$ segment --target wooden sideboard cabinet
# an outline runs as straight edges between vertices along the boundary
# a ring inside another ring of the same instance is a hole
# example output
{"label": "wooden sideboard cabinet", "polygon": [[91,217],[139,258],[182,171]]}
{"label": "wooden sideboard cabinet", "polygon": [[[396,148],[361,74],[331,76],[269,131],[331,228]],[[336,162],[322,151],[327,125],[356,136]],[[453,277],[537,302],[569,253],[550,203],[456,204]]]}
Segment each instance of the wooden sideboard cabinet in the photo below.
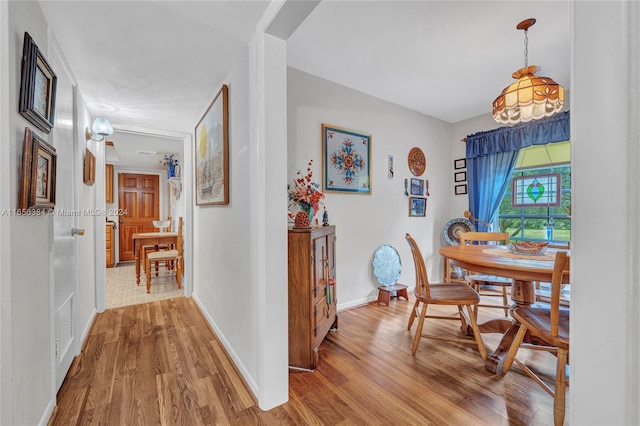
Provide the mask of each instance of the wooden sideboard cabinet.
{"label": "wooden sideboard cabinet", "polygon": [[106,224],[106,267],[109,268],[114,266],[115,262],[115,245],[114,230],[115,224],[110,222]]}
{"label": "wooden sideboard cabinet", "polygon": [[288,275],[289,341],[289,367],[314,371],[318,364],[318,348],[330,329],[336,329],[338,325],[336,306],[337,297],[336,288],[335,243],[335,225],[305,229],[288,229]]}

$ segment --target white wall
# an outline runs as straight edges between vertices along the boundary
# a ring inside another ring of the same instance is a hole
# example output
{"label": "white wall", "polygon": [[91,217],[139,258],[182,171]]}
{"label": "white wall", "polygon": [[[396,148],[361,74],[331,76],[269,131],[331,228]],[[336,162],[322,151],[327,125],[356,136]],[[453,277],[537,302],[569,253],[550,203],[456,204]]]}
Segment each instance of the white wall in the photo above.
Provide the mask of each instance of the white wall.
{"label": "white wall", "polygon": [[[9,221],[11,229],[11,293],[12,361],[11,370],[12,390],[12,420],[14,424],[37,424],[52,401],[51,391],[52,387],[50,318],[51,249],[53,241],[53,216],[28,217],[24,216],[10,216],[1,218]],[[9,92],[10,104],[10,139],[1,143],[10,143],[10,185],[2,185],[12,196],[10,207],[17,208],[18,189],[22,160],[22,150],[25,127],[33,128],[46,141],[50,142],[50,136],[38,130],[19,114],[17,107],[21,77],[21,62],[24,31],[28,31],[46,58],[48,42],[46,22],[38,4],[34,2],[9,2],[9,57],[2,59],[10,62],[9,87],[14,89]]]}
{"label": "white wall", "polygon": [[[608,2],[572,2],[572,85],[571,130],[573,202],[572,233],[571,351],[570,422],[579,425],[609,425],[640,424],[638,345],[640,300],[638,282],[640,278],[639,186],[640,140],[639,76],[640,72],[639,41],[640,8],[637,2],[612,1]],[[603,171],[607,179],[596,179]],[[595,80],[607,84],[594,84]]]}
{"label": "white wall", "polygon": [[[438,250],[443,241],[442,229],[450,218],[451,184],[452,179],[449,142],[451,138],[451,125],[437,119],[415,112],[299,71],[288,68],[288,177],[291,182],[299,169],[304,172],[310,159],[314,160],[313,170],[316,182],[321,183],[322,176],[321,139],[321,125],[325,123],[371,134],[371,195],[332,193],[325,194],[324,204],[328,211],[330,223],[336,225],[337,247],[337,300],[339,309],[355,306],[377,298],[377,282],[372,273],[371,262],[375,251],[381,244],[390,244],[399,251],[403,264],[403,270],[399,282],[404,282],[411,287],[415,284],[415,274],[411,254],[404,234],[409,233],[416,239],[426,260],[428,273],[432,280],[440,279],[442,263]],[[428,179],[430,183],[426,217],[408,217],[408,197],[404,195],[404,178],[412,178],[407,159],[409,151],[416,146],[423,150],[427,161],[426,172],[419,178]],[[394,179],[387,178],[387,155],[394,155]]]}
{"label": "white wall", "polygon": [[[78,337],[83,341],[90,330],[93,318],[96,313],[96,293],[95,278],[96,270],[94,250],[96,237],[95,222],[94,217],[80,215],[78,219],[78,227],[85,230],[85,235],[76,239],[78,257],[77,261],[79,272],[78,294],[76,300],[77,323],[82,334]],[[88,110],[85,102],[80,92],[76,89],[76,134],[77,140],[75,165],[76,201],[77,207],[80,211],[93,209],[95,202],[95,186],[88,186],[83,183],[83,160],[87,143],[85,135],[85,129],[89,128],[93,120]]]}
{"label": "white wall", "polygon": [[[0,219],[0,424],[10,424],[12,420],[12,346],[11,273],[11,258],[10,219],[7,215],[1,214]],[[8,60],[1,60],[0,65],[0,208],[3,212],[11,208],[15,204],[14,196],[11,191],[10,166],[12,160],[10,144],[4,142],[9,140],[12,134],[10,127],[11,105],[9,101],[9,93],[13,91],[9,84],[10,80],[10,68]],[[0,58],[8,58],[13,50],[9,48],[10,43],[9,14],[8,2],[0,2]]]}
{"label": "white wall", "polygon": [[[251,145],[249,137],[249,72],[247,47],[243,60],[238,63],[226,79],[209,88],[212,100],[223,83],[229,86],[229,206],[195,206],[194,211],[193,263],[194,277],[193,295],[244,375],[252,388],[256,393],[257,355],[254,331],[255,310],[251,306],[251,301],[258,296],[251,284],[249,261],[251,238],[249,231],[251,216],[256,213],[250,196],[249,172],[248,168]],[[202,115],[206,110],[208,104],[202,105]],[[194,129],[200,117],[194,119]]]}
{"label": "white wall", "polygon": [[[9,113],[2,115],[3,177],[0,181],[3,209],[8,209],[2,216],[2,239],[8,250],[3,245],[2,258],[2,362],[0,367],[2,371],[2,424],[35,424],[46,422],[55,402],[52,383],[53,375],[52,364],[51,305],[53,227],[53,216],[28,217],[14,215],[12,208],[16,210],[22,163],[22,150],[25,127],[29,127],[49,143],[52,137],[40,131],[20,115],[17,108],[21,75],[21,62],[24,32],[28,31],[46,58],[51,56],[48,51],[50,44],[47,24],[37,2],[3,2],[2,9],[9,24],[3,28],[0,40],[8,42],[6,46],[2,45],[3,69],[8,64],[2,80],[2,108]],[[88,230],[83,238],[78,239],[80,278],[76,307],[77,323],[82,334],[87,332],[95,311],[95,277],[93,253],[92,217],[79,217],[79,226]],[[74,99],[58,98],[58,106],[61,110],[76,111],[76,130],[79,140],[84,140],[84,129],[91,120],[80,95],[77,91],[75,98],[77,104],[74,110]],[[76,182],[78,208],[92,208],[94,204],[93,190]],[[84,145],[79,144],[75,161],[77,170],[81,170]]]}

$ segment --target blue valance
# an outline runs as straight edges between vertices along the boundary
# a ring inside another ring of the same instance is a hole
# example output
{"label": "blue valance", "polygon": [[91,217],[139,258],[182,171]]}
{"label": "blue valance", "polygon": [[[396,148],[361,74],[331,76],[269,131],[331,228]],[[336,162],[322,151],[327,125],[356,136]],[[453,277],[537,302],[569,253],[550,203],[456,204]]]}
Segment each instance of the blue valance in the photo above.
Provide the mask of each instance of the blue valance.
{"label": "blue valance", "polygon": [[545,119],[527,123],[524,123],[509,127],[503,127],[488,131],[479,132],[467,137],[466,148],[466,158],[469,159],[500,152],[505,152],[516,151],[531,145],[544,145],[550,143],[567,141],[570,140],[570,121],[569,117],[570,111],[566,111]]}

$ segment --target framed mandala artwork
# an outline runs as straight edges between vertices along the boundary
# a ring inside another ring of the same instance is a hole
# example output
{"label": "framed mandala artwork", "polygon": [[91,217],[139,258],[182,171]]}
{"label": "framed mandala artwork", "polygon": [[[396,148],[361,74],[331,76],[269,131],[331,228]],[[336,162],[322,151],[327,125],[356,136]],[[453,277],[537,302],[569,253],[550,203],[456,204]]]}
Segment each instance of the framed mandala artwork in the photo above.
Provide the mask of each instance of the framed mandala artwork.
{"label": "framed mandala artwork", "polygon": [[371,150],[371,135],[356,131],[330,125],[322,124],[322,151],[323,191],[328,192],[354,193],[361,194],[371,194],[371,172],[370,168]]}

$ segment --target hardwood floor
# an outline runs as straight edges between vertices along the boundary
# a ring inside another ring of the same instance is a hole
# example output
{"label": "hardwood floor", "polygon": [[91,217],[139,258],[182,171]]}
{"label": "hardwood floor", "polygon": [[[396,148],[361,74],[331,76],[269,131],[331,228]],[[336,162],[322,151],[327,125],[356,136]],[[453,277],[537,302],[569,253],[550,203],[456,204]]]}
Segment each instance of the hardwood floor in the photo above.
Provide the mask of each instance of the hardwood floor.
{"label": "hardwood floor", "polygon": [[[405,330],[412,302],[393,299],[389,307],[370,305],[340,312],[340,329],[329,334],[321,346],[319,368],[314,372],[290,372],[289,402],[266,412],[260,410],[192,299],[179,298],[113,309],[98,315],[82,354],[76,358],[58,394],[58,406],[49,424],[54,425],[148,425],[152,424],[221,425],[329,425],[344,424],[367,425],[545,425],[553,423],[552,398],[515,366],[504,377],[487,372],[475,346],[423,339],[415,356],[410,355],[413,332]],[[555,357],[541,351],[521,351],[521,358],[553,380]],[[439,321],[443,326],[429,331],[458,333],[456,322]],[[498,336],[483,335],[490,352],[495,346]],[[431,311],[449,314],[447,307]],[[484,315],[495,315],[494,310],[485,310]]]}

